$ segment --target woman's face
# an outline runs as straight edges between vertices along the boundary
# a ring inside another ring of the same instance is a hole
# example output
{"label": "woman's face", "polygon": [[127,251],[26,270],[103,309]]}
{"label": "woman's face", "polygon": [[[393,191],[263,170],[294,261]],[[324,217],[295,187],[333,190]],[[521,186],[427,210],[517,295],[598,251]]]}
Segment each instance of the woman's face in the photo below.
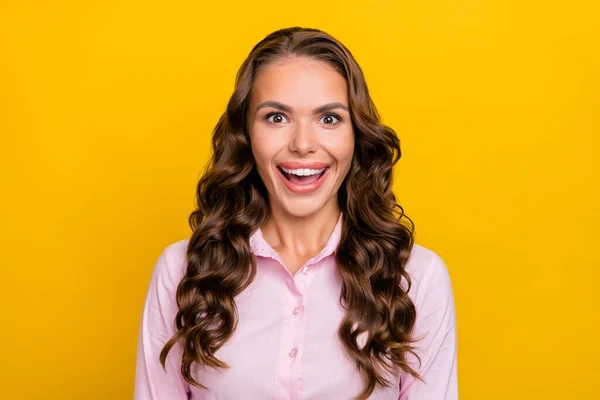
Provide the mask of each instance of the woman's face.
{"label": "woman's face", "polygon": [[248,112],[248,128],[258,172],[268,190],[271,207],[276,207],[287,214],[300,217],[311,215],[324,208],[338,209],[337,193],[350,167],[354,148],[354,133],[349,111],[346,80],[330,65],[319,61],[296,57],[274,62],[263,67],[253,83]]}

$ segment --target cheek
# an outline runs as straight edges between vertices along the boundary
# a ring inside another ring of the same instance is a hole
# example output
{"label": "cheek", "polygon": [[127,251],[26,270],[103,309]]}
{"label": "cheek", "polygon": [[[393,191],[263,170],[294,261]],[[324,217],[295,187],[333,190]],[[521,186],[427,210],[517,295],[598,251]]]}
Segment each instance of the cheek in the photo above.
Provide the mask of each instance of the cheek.
{"label": "cheek", "polygon": [[264,150],[259,144],[251,146],[254,148],[252,150],[256,165],[260,175],[263,175],[267,164],[268,164],[268,159],[267,161],[266,156],[263,152]]}
{"label": "cheek", "polygon": [[336,141],[332,147],[335,157],[344,169],[348,169],[351,163],[353,157],[355,141],[354,143],[354,135],[353,131],[349,131],[343,136],[338,137]]}
{"label": "cheek", "polygon": [[273,159],[277,152],[276,148],[273,140],[269,140],[265,135],[261,135],[261,132],[257,132],[251,136],[251,147],[253,155],[259,171],[263,172],[268,169],[271,164]]}

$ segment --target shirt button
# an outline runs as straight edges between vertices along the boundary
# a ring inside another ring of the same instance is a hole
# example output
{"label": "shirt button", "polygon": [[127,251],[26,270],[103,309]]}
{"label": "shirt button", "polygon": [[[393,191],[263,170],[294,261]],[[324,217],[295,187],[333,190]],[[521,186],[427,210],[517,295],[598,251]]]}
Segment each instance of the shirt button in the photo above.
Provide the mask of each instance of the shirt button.
{"label": "shirt button", "polygon": [[305,275],[307,275],[309,271],[309,267],[307,266],[306,266],[302,268],[302,273]]}
{"label": "shirt button", "polygon": [[292,312],[294,316],[295,315],[298,315],[300,313],[301,309],[301,307],[295,307]]}
{"label": "shirt button", "polygon": [[292,348],[289,352],[289,354],[288,352],[289,357],[293,358],[297,354],[297,350],[296,348]]}

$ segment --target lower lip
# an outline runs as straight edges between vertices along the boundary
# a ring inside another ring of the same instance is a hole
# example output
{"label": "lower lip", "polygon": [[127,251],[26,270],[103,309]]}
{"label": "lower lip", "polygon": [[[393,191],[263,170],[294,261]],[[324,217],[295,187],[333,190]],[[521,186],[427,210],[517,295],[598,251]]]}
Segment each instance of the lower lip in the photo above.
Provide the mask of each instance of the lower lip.
{"label": "lower lip", "polygon": [[315,191],[319,188],[326,178],[329,172],[330,168],[331,167],[327,167],[323,174],[317,181],[307,184],[300,184],[294,183],[288,180],[280,169],[277,166],[278,174],[288,189],[292,192],[299,194],[303,194],[310,193]]}

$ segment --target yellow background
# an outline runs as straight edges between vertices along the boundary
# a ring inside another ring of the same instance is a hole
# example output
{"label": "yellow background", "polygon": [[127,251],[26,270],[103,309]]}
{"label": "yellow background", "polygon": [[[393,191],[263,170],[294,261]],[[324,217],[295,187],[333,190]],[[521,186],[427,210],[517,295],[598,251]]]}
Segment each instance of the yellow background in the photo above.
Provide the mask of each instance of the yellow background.
{"label": "yellow background", "polygon": [[404,154],[398,166],[395,188],[401,204],[416,223],[417,242],[437,252],[448,264],[455,291],[459,338],[459,382],[461,399],[600,399],[599,286],[600,274],[599,147],[600,121],[599,5],[593,1],[384,1],[351,3],[346,1],[255,2],[150,1],[2,1],[0,8],[0,158],[1,162],[0,399],[131,399],[139,318],[151,271],[165,245],[190,236],[186,218],[193,207],[195,185],[208,156],[210,133],[231,94],[235,73],[253,45],[274,29],[294,25],[318,27],[345,42],[364,69],[372,94],[385,122],[399,132]]}

